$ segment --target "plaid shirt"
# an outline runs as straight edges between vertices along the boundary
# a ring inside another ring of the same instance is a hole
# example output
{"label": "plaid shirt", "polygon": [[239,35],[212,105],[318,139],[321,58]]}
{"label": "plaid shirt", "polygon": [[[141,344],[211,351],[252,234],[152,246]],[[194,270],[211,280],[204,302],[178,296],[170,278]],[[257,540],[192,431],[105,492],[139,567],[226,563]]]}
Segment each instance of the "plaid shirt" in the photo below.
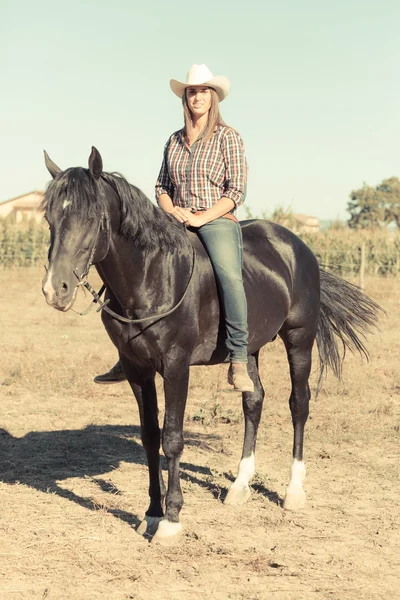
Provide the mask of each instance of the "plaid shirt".
{"label": "plaid shirt", "polygon": [[195,210],[204,210],[209,208],[223,197],[229,197],[235,204],[234,210],[244,202],[247,177],[247,166],[242,139],[236,131],[226,126],[219,126],[208,141],[203,143],[200,138],[189,148],[183,137],[183,130],[173,133],[165,145],[163,161],[155,188],[157,202],[160,194],[168,194],[175,205]]}

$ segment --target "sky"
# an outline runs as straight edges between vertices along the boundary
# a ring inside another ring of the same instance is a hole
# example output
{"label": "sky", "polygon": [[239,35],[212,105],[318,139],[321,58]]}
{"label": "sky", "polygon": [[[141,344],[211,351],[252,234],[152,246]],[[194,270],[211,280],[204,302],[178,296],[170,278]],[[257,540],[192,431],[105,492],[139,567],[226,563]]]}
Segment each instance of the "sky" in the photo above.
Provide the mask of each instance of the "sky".
{"label": "sky", "polygon": [[249,168],[248,192],[245,204],[254,216],[269,215],[278,207],[327,219],[348,219],[347,204],[350,192],[364,184],[377,185],[385,178],[400,175],[399,153],[400,137],[400,38],[398,31],[400,4],[397,0],[249,0],[149,1],[123,0],[0,0],[0,202],[46,186],[50,179],[43,162],[43,148],[62,169],[77,165],[86,166],[92,144],[101,152],[105,172],[118,171],[154,201],[154,184],[160,168],[164,144],[171,133],[183,126],[182,105],[168,85],[171,78],[184,81],[190,65],[205,63],[215,75],[225,75],[232,81],[230,94],[220,107],[224,121],[239,131],[244,141]]}

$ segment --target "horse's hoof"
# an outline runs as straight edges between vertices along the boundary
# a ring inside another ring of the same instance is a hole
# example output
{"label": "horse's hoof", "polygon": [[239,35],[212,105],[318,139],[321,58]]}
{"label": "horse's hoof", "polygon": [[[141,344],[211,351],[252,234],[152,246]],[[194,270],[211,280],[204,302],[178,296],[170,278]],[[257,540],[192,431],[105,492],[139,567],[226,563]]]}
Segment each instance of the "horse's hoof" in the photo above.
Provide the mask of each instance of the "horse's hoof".
{"label": "horse's hoof", "polygon": [[136,532],[140,535],[144,536],[146,535],[150,537],[154,536],[157,530],[162,517],[152,517],[146,515],[142,521],[136,529]]}
{"label": "horse's hoof", "polygon": [[227,495],[224,501],[225,504],[235,506],[239,506],[245,504],[250,498],[251,494],[249,486],[236,487],[232,485],[229,490]]}
{"label": "horse's hoof", "polygon": [[305,507],[306,501],[306,495],[303,489],[298,491],[286,493],[283,504],[283,509],[291,511],[296,511],[300,510]]}
{"label": "horse's hoof", "polygon": [[182,532],[182,524],[178,522],[171,522],[163,518],[159,523],[157,531],[153,538],[153,542],[159,543],[160,545],[167,546],[172,546],[177,544],[180,540]]}

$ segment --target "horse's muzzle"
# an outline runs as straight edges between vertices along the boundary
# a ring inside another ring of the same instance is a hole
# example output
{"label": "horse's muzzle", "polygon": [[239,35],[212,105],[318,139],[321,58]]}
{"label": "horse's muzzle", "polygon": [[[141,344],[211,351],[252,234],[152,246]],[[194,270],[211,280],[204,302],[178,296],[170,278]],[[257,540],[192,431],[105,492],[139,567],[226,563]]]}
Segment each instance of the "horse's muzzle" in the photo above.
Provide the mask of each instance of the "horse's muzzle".
{"label": "horse's muzzle", "polygon": [[75,301],[78,289],[78,288],[75,284],[75,280],[57,280],[53,275],[50,268],[42,282],[42,290],[46,300],[47,304],[58,310],[66,312],[72,307]]}

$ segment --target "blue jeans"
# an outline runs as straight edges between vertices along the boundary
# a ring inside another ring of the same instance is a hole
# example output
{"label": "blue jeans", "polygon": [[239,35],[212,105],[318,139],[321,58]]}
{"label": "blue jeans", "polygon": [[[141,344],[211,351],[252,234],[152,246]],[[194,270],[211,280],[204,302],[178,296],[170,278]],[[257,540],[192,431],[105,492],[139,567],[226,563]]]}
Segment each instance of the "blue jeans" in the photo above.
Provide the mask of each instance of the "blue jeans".
{"label": "blue jeans", "polygon": [[229,352],[229,358],[231,362],[247,363],[248,326],[247,321],[247,305],[242,276],[243,252],[243,244],[240,224],[223,216],[208,223],[197,229],[198,235],[206,249],[211,261],[215,274],[224,312],[227,338],[226,345]]}

